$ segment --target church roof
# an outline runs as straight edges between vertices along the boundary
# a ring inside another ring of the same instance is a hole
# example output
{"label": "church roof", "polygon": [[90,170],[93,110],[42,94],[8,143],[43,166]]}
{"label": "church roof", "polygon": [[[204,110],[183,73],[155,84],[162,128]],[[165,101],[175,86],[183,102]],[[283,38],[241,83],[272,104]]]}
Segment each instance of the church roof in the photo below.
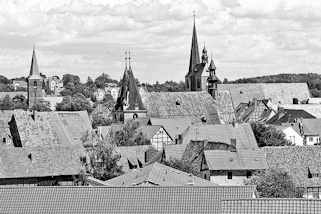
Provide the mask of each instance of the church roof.
{"label": "church roof", "polygon": [[33,49],[31,64],[29,75],[29,77],[27,78],[32,79],[41,79],[41,78],[37,62],[36,54],[35,53],[35,49]]}
{"label": "church roof", "polygon": [[194,67],[198,64],[200,64],[199,48],[198,46],[197,35],[195,23],[195,18],[194,20],[193,31],[192,40],[190,56],[189,66],[189,70],[187,75],[188,75],[194,71]]}
{"label": "church roof", "polygon": [[115,106],[116,110],[123,110],[125,106],[127,110],[135,110],[137,106],[139,110],[145,110],[138,88],[136,84],[136,81],[132,71],[131,67],[127,68],[126,66],[124,73],[122,81],[118,95],[117,101]]}

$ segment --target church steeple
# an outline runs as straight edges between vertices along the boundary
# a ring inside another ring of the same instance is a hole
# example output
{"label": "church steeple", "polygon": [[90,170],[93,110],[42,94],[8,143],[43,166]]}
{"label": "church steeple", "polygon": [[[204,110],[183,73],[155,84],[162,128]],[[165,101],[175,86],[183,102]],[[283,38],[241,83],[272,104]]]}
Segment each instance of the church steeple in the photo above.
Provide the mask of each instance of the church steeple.
{"label": "church steeple", "polygon": [[31,64],[29,75],[28,77],[33,79],[39,79],[37,78],[41,79],[38,66],[35,50],[35,46],[33,46],[33,50]]}
{"label": "church steeple", "polygon": [[194,16],[193,31],[192,40],[190,56],[189,69],[188,73],[191,73],[193,70],[195,66],[195,65],[200,63],[199,49],[198,45],[197,36],[195,20],[195,11],[193,15]]}

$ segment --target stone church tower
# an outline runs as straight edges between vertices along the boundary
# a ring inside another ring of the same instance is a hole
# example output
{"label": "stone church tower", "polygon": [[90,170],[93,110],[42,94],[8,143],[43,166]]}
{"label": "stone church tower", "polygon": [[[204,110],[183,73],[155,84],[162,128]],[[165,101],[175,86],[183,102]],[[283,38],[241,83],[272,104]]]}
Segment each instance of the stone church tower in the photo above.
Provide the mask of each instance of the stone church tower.
{"label": "stone church tower", "polygon": [[28,104],[29,108],[32,108],[33,106],[41,101],[43,97],[42,84],[42,78],[40,75],[38,66],[35,52],[35,48],[33,48],[33,50],[31,64],[30,70],[28,78]]}
{"label": "stone church tower", "polygon": [[185,76],[185,85],[187,91],[208,91],[214,98],[217,90],[217,84],[219,80],[218,79],[215,73],[216,67],[212,58],[210,64],[208,62],[208,57],[207,52],[205,44],[202,51],[202,56],[200,57],[199,53],[199,49],[198,45],[196,28],[195,21],[195,14],[194,16],[193,31],[191,48],[189,64],[189,68],[188,72]]}

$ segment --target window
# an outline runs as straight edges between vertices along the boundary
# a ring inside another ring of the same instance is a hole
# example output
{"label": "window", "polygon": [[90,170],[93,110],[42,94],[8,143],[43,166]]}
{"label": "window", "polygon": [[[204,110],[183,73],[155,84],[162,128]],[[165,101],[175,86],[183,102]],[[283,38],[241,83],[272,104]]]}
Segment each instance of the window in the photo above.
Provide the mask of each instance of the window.
{"label": "window", "polygon": [[2,140],[3,143],[6,143],[6,139],[5,136]]}
{"label": "window", "polygon": [[197,79],[197,88],[201,88],[201,79]]}
{"label": "window", "polygon": [[228,179],[232,179],[232,172],[228,172],[228,176],[227,177]]}
{"label": "window", "polygon": [[247,171],[246,177],[249,178],[252,176],[252,172],[251,171]]}
{"label": "window", "polygon": [[309,142],[313,142],[313,137],[309,137]]}
{"label": "window", "polygon": [[34,81],[34,86],[37,86],[37,81]]}

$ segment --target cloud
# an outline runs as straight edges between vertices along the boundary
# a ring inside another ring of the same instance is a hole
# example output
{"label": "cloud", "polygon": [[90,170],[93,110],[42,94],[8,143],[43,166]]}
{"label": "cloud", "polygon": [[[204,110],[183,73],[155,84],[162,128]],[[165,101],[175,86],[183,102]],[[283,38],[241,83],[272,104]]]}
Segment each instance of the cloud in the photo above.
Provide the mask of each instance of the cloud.
{"label": "cloud", "polygon": [[247,0],[128,0],[42,0],[17,1],[3,0],[0,4],[0,72],[9,77],[27,75],[30,62],[32,45],[36,43],[39,66],[42,72],[48,75],[70,73],[79,74],[84,81],[89,75],[96,78],[100,73],[105,72],[118,79],[122,76],[124,51],[129,48],[133,51],[134,74],[143,82],[148,81],[183,80],[187,71],[192,29],[192,10],[198,12],[196,21],[200,48],[205,41],[208,51],[213,53],[220,77],[231,79],[248,76],[255,76],[263,74],[289,72],[294,73],[310,71],[316,72],[320,71],[321,40],[320,36],[321,32],[321,2],[313,0],[271,0],[267,1]]}

